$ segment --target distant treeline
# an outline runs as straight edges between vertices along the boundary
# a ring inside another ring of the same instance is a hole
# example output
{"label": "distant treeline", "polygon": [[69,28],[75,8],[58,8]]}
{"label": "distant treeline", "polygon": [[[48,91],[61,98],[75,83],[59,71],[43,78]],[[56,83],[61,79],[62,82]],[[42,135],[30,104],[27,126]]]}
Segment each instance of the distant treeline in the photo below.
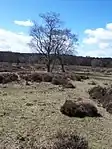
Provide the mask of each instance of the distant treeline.
{"label": "distant treeline", "polygon": [[[34,63],[43,64],[45,63],[45,59],[43,55],[42,54],[32,53],[23,53],[7,52],[0,52],[0,62],[18,63]],[[103,67],[112,67],[112,58],[102,58],[86,57],[79,56],[67,55],[63,55],[64,57],[64,64],[67,65],[77,65],[84,66]]]}

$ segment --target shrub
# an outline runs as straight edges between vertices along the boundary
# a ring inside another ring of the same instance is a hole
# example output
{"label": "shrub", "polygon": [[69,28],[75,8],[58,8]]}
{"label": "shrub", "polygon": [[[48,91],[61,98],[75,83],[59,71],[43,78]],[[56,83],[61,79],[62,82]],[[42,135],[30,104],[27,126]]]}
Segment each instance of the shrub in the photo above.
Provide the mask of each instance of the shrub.
{"label": "shrub", "polygon": [[22,73],[24,74],[20,74],[20,77],[25,80],[27,81],[38,82],[43,82],[41,81],[47,82],[51,82],[52,80],[52,74],[48,73],[30,73],[26,74]]}
{"label": "shrub", "polygon": [[62,85],[66,88],[76,88],[76,87],[71,80],[67,80],[66,84]]}
{"label": "shrub", "polygon": [[38,73],[34,73],[30,75],[31,77],[31,81],[36,82],[42,82],[42,74]]}
{"label": "shrub", "polygon": [[26,85],[29,86],[31,85],[31,82],[27,81],[26,80]]}
{"label": "shrub", "polygon": [[70,78],[70,79],[75,81],[76,79],[76,75],[72,73],[67,76]]}
{"label": "shrub", "polygon": [[56,134],[57,135],[52,137],[54,138],[52,138],[50,143],[49,143],[45,146],[46,145],[42,146],[42,144],[39,148],[38,146],[38,149],[89,149],[88,142],[86,139],[78,135],[73,133],[74,132],[66,133],[68,132],[61,133],[63,132],[60,132]]}
{"label": "shrub", "polygon": [[88,78],[87,76],[81,76],[77,74],[71,73],[63,73],[59,74],[66,78],[70,78],[72,80],[77,81],[81,81]]}
{"label": "shrub", "polygon": [[[23,72],[19,72],[21,73],[18,73],[21,79],[23,79],[27,81],[40,82],[44,81],[45,82],[52,82],[52,84],[59,85],[67,84],[68,83],[67,78],[70,78],[71,80],[82,81],[80,80],[85,79],[88,77],[84,77],[79,75],[74,75],[71,73],[54,73],[56,74],[50,73],[40,73],[36,72],[34,73],[26,72],[28,73]],[[73,84],[69,83],[70,88],[71,88],[73,87],[74,89],[74,85]]]}
{"label": "shrub", "polygon": [[87,84],[91,85],[95,85],[98,84],[94,81],[92,81]]}
{"label": "shrub", "polygon": [[57,136],[57,140],[53,143],[53,147],[51,148],[56,149],[89,149],[88,144],[88,142],[82,137],[75,134],[75,136],[73,133],[67,134],[61,134],[61,133]]}
{"label": "shrub", "polygon": [[81,76],[77,75],[75,75],[75,80],[78,81],[82,81]]}
{"label": "shrub", "polygon": [[52,79],[52,84],[57,85],[62,85],[66,84],[67,80],[65,79],[68,79],[61,75],[55,75]]}
{"label": "shrub", "polygon": [[103,107],[107,109],[109,105],[109,107],[111,106],[109,104],[112,102],[112,95],[108,95],[106,94],[101,100],[100,98],[100,103],[101,103]]}
{"label": "shrub", "polygon": [[110,102],[109,102],[106,109],[107,111],[108,112],[112,114],[112,101]]}
{"label": "shrub", "polygon": [[26,103],[26,106],[33,106],[33,103]]}
{"label": "shrub", "polygon": [[105,82],[104,85],[108,85],[109,84]]}
{"label": "shrub", "polygon": [[1,74],[0,77],[0,83],[3,83],[4,78]]}
{"label": "shrub", "polygon": [[57,75],[58,76],[54,76],[52,80],[52,84],[57,85],[61,85],[66,88],[75,88],[75,86],[70,78],[67,78],[67,76]]}
{"label": "shrub", "polygon": [[53,75],[49,73],[45,73],[43,74],[42,75],[44,83],[45,82],[52,82]]}
{"label": "shrub", "polygon": [[106,107],[106,110],[110,113],[112,113],[112,88],[104,88],[100,86],[99,86],[92,88],[89,92],[90,96],[92,99],[96,99],[96,103],[97,102],[103,106],[105,109]]}
{"label": "shrub", "polygon": [[31,78],[31,74],[21,74],[19,75],[21,79],[28,81],[32,81]]}
{"label": "shrub", "polygon": [[81,75],[73,73],[69,73],[67,74],[66,74],[68,78],[72,79],[70,80],[79,81],[88,79],[90,78],[86,75]]}
{"label": "shrub", "polygon": [[17,75],[13,73],[2,73],[4,74],[0,74],[0,83],[5,83],[3,84],[8,83],[14,81],[18,81],[18,75]]}
{"label": "shrub", "polygon": [[106,88],[104,88],[100,86],[96,86],[92,88],[88,91],[91,98],[94,99],[99,99],[103,97],[106,93]]}
{"label": "shrub", "polygon": [[10,74],[9,76],[12,82],[13,81],[18,81],[18,75],[13,73],[14,74]]}
{"label": "shrub", "polygon": [[64,104],[61,108],[60,111],[63,112],[61,113],[70,117],[78,117],[82,118],[87,116],[90,117],[94,117],[101,116],[98,112],[97,108],[92,103],[88,102],[78,101],[79,102],[74,102],[70,100],[66,100]]}
{"label": "shrub", "polygon": [[111,89],[110,87],[106,89],[106,95],[112,95],[112,87]]}
{"label": "shrub", "polygon": [[81,79],[85,80],[89,79],[89,77],[84,75],[79,77],[81,77]]}

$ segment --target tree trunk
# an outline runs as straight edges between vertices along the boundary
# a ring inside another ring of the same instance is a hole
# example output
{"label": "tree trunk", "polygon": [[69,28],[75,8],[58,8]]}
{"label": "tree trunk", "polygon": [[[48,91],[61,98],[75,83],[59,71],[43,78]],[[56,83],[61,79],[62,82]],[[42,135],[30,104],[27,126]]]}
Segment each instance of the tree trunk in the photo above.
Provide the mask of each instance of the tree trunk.
{"label": "tree trunk", "polygon": [[51,71],[52,72],[54,68],[56,60],[56,58],[53,58],[52,66]]}
{"label": "tree trunk", "polygon": [[64,68],[63,58],[61,57],[59,57],[60,62],[62,70],[62,72],[65,72],[65,66]]}
{"label": "tree trunk", "polygon": [[47,72],[50,72],[51,70],[51,64],[50,55],[46,56],[46,62]]}
{"label": "tree trunk", "polygon": [[47,61],[47,66],[46,64],[47,68],[47,72],[51,72],[51,66],[52,60],[49,58]]}
{"label": "tree trunk", "polygon": [[47,72],[50,72],[50,63],[48,63],[47,66]]}
{"label": "tree trunk", "polygon": [[62,72],[65,72],[64,64],[63,63],[61,64],[62,68]]}

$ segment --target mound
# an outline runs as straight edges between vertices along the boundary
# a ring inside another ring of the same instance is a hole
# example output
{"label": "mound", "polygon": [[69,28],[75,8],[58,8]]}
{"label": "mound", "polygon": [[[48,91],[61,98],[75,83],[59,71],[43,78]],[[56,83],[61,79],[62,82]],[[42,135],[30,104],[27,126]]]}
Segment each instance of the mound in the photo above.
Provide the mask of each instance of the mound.
{"label": "mound", "polygon": [[60,111],[63,112],[61,113],[70,117],[78,117],[82,118],[87,116],[90,117],[96,117],[101,116],[98,112],[98,111],[95,105],[89,102],[85,102],[81,101],[74,102],[70,100],[66,100],[64,104],[61,108]]}
{"label": "mound", "polygon": [[105,109],[106,107],[106,110],[110,113],[112,113],[112,88],[104,88],[100,86],[96,86],[98,87],[95,87],[89,90],[89,92],[90,98],[94,99],[98,104],[101,104]]}

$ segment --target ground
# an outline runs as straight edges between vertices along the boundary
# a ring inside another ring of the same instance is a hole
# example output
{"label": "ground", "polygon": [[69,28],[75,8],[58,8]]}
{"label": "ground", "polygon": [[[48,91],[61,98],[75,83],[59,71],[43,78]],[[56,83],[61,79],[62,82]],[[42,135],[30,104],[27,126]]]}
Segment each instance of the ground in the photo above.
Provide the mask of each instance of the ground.
{"label": "ground", "polygon": [[85,137],[88,141],[89,145],[93,149],[112,149],[112,115],[107,112],[102,107],[98,107],[98,111],[99,110],[103,117],[99,118],[71,118],[61,114],[60,109],[66,99],[77,100],[79,97],[85,99],[89,99],[88,89],[89,89],[95,85],[88,84],[92,81],[95,81],[95,83],[100,85],[105,86],[111,85],[111,75],[107,76],[100,74],[94,74],[96,75],[91,75],[89,80],[85,80],[81,82],[79,81],[75,81],[76,89],[66,89],[60,86],[53,85],[50,83],[34,83],[31,85],[27,86],[22,83],[20,84],[12,83],[0,86],[0,149],[4,148],[9,149],[23,148],[21,147],[27,148],[33,146],[32,142],[35,144],[39,144],[46,143],[45,139],[49,139],[52,135],[58,131],[62,130],[67,132],[72,131],[75,133],[79,133],[80,135]]}

